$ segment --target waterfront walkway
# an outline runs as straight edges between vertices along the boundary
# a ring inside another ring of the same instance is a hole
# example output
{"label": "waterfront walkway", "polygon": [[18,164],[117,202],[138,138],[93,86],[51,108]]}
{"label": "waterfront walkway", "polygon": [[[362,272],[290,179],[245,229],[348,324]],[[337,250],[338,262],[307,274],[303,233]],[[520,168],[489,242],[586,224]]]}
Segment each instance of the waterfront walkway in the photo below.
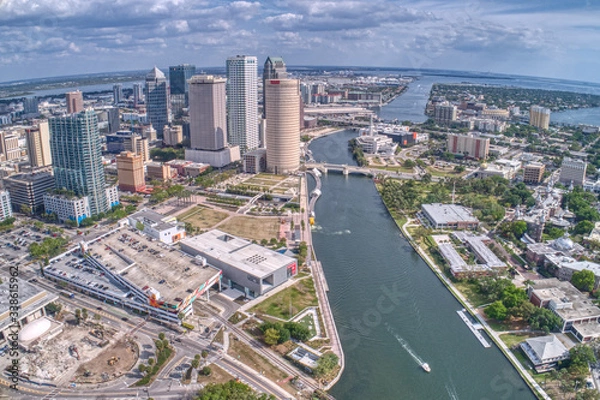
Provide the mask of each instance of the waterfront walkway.
{"label": "waterfront walkway", "polygon": [[461,302],[469,313],[477,319],[487,334],[495,343],[514,366],[522,377],[536,393],[538,395],[545,400],[553,400],[545,392],[542,388],[532,377],[500,337],[500,335],[490,327],[486,320],[482,317],[470,303],[466,297],[456,288],[450,280],[422,248],[417,244],[408,231],[407,226],[411,223],[410,218],[400,229],[411,245],[456,298]]}
{"label": "waterfront walkway", "polygon": [[[300,208],[305,210],[302,217],[305,222],[306,229],[302,232],[302,239],[306,242],[308,249],[308,254],[306,260],[307,265],[309,265],[312,273],[319,305],[324,325],[324,329],[329,339],[332,352],[338,356],[341,368],[337,376],[329,382],[325,388],[326,390],[332,387],[340,378],[345,366],[345,359],[338,332],[334,319],[327,293],[328,287],[324,273],[321,264],[317,259],[313,249],[311,229],[308,223],[308,216],[311,210],[309,210],[309,196],[307,179],[305,175],[301,185],[300,198]],[[315,203],[311,203],[313,207]]]}

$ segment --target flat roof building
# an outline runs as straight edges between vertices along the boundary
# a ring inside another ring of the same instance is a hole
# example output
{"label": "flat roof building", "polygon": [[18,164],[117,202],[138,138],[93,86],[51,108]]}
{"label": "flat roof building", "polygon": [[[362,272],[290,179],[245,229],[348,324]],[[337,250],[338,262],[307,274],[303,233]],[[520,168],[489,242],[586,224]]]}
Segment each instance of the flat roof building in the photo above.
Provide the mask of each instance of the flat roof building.
{"label": "flat roof building", "polygon": [[192,256],[200,256],[206,259],[208,263],[222,270],[225,283],[231,288],[241,291],[240,295],[253,298],[264,294],[288,280],[297,273],[297,260],[245,240],[215,229],[200,235],[180,241],[181,249]]}
{"label": "flat roof building", "polygon": [[144,163],[141,155],[137,155],[131,152],[123,152],[116,156],[117,169],[118,175],[119,189],[123,191],[128,191],[134,193],[144,191],[146,187],[145,182]]}
{"label": "flat roof building", "polygon": [[526,183],[535,183],[533,184],[539,183],[542,181],[545,170],[545,165],[541,163],[537,162],[530,162],[524,166],[523,171],[523,181]]}
{"label": "flat roof building", "polygon": [[564,158],[561,166],[561,170],[559,178],[559,182],[567,186],[572,184],[576,186],[582,186],[585,180],[587,165],[585,161],[568,158]]}
{"label": "flat roof building", "polygon": [[451,153],[477,159],[486,159],[488,156],[490,144],[490,139],[479,136],[470,135],[447,134],[447,151]]}
{"label": "flat roof building", "polygon": [[39,172],[18,174],[4,178],[4,186],[10,194],[13,211],[21,212],[24,206],[28,207],[32,213],[42,213],[44,209],[44,195],[50,190],[54,189],[54,178],[51,172]]}
{"label": "flat roof building", "polygon": [[[17,340],[21,342],[23,332],[25,327],[31,323],[46,316],[44,307],[51,302],[56,300],[57,296],[41,288],[23,280],[17,278],[17,288],[19,309],[16,318],[14,313],[11,313],[11,285],[13,285],[8,278],[2,277],[0,285],[0,346],[4,346],[9,340]],[[9,335],[17,332],[19,340]],[[40,333],[47,333],[45,331]]]}
{"label": "flat roof building", "polygon": [[127,217],[130,226],[141,231],[150,237],[166,244],[172,244],[186,237],[185,225],[182,223],[178,223],[175,217],[165,216],[156,212],[147,209],[143,209]]}
{"label": "flat roof building", "polygon": [[435,203],[431,204],[422,204],[421,215],[424,217],[425,221],[435,229],[476,229],[479,225],[479,220],[473,215],[471,210],[460,205]]}
{"label": "flat roof building", "polygon": [[532,105],[530,111],[529,124],[538,128],[547,130],[549,127],[551,111],[550,109],[536,105]]}
{"label": "flat roof building", "polygon": [[166,245],[148,237],[135,229],[120,227],[101,236],[90,242],[82,242],[79,247],[74,248],[50,260],[50,264],[44,268],[44,276],[49,279],[60,282],[75,290],[119,306],[126,307],[148,315],[152,319],[177,325],[181,323],[180,315],[188,315],[192,313],[192,304],[200,296],[204,294],[208,297],[208,289],[216,284],[220,285],[221,271],[208,265],[199,263],[192,257]]}
{"label": "flat roof building", "polygon": [[528,288],[528,293],[530,300],[535,306],[547,308],[554,312],[561,320],[560,331],[564,333],[570,332],[574,335],[582,342],[587,342],[595,338],[600,337],[600,308],[597,307],[588,296],[583,294],[570,283],[565,281],[560,281],[555,278],[534,281],[533,285]]}

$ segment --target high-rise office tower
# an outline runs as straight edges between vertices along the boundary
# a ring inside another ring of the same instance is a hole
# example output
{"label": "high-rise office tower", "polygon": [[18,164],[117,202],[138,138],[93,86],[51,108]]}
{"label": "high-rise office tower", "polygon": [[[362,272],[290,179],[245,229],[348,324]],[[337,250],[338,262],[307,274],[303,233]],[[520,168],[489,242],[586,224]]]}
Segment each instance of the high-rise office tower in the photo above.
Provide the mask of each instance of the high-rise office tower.
{"label": "high-rise office tower", "polygon": [[37,214],[42,213],[44,204],[43,197],[48,191],[54,188],[54,177],[49,171],[26,173],[12,175],[3,179],[5,189],[9,191],[13,210],[20,213],[24,207],[29,209],[32,213]]}
{"label": "high-rise office tower", "polygon": [[145,190],[145,183],[144,164],[142,155],[137,155],[131,152],[127,151],[116,156],[118,177],[119,185],[119,189],[123,191],[138,192]]}
{"label": "high-rise office tower", "polygon": [[281,57],[268,56],[264,64],[263,75],[263,118],[266,118],[266,108],[267,110],[266,101],[267,101],[265,93],[266,93],[266,81],[272,79],[283,79],[287,78],[287,72],[285,63]]}
{"label": "high-rise office tower", "polygon": [[259,143],[258,132],[257,79],[257,58],[252,56],[238,56],[227,58],[226,68],[227,78],[226,93],[227,91],[227,122],[228,140],[230,144],[239,146],[241,154],[258,147]]}
{"label": "high-rise office tower", "polygon": [[35,168],[50,166],[52,163],[50,147],[50,140],[49,125],[47,121],[42,121],[37,126],[31,127],[26,129],[26,138],[28,154],[31,166]]}
{"label": "high-rise office tower", "polygon": [[196,68],[194,65],[186,64],[175,66],[169,66],[169,75],[170,91],[171,95],[185,95],[188,91],[188,81],[195,73]]}
{"label": "high-rise office tower", "polygon": [[67,113],[69,114],[78,113],[84,110],[83,96],[81,91],[77,90],[78,91],[68,92],[66,93],[66,97]]}
{"label": "high-rise office tower", "polygon": [[117,107],[113,107],[106,109],[108,125],[108,133],[114,133],[120,130],[120,109]]}
{"label": "high-rise office tower", "polygon": [[157,132],[162,139],[163,127],[169,123],[169,91],[165,75],[155,66],[146,76],[145,85],[145,100],[148,120]]}
{"label": "high-rise office tower", "polygon": [[189,81],[189,98],[190,104],[189,108],[190,124],[190,144],[192,149],[207,150],[215,151],[225,148],[227,144],[227,126],[226,103],[226,79],[216,77],[209,75],[198,75],[192,77]]}
{"label": "high-rise office tower", "polygon": [[267,171],[278,174],[288,173],[298,169],[300,160],[300,96],[299,81],[295,79],[272,79],[266,81],[265,94],[267,110],[266,127]]}
{"label": "high-rise office tower", "polygon": [[35,97],[29,97],[24,99],[23,102],[24,114],[29,115],[38,115],[39,113],[39,105],[38,98],[34,96]]}
{"label": "high-rise office tower", "polygon": [[549,127],[550,118],[551,110],[537,105],[535,105],[530,107],[530,117],[529,121],[530,125],[537,127],[541,129],[548,129]]}
{"label": "high-rise office tower", "polygon": [[21,156],[21,150],[19,146],[19,135],[6,131],[0,131],[0,160],[5,161],[10,161],[19,159]]}
{"label": "high-rise office tower", "polygon": [[79,197],[88,196],[89,204],[92,215],[107,212],[109,208],[106,193],[104,169],[102,163],[101,144],[96,113],[90,109],[82,112],[62,117],[53,118],[49,119],[50,133],[50,144],[52,156],[55,185],[56,189],[65,189],[73,192]]}
{"label": "high-rise office tower", "polygon": [[133,97],[134,107],[138,107],[137,106],[143,99],[143,90],[141,84],[137,83],[133,83]]}
{"label": "high-rise office tower", "polygon": [[113,85],[113,103],[116,105],[122,102],[123,100],[123,95],[122,84],[118,83]]}

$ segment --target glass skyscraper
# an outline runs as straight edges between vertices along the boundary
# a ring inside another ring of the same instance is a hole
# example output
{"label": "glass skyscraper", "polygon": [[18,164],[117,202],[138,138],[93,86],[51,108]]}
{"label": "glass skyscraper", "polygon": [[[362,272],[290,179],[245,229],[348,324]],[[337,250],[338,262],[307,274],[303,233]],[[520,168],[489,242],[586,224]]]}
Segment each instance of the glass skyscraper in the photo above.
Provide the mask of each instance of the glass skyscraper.
{"label": "glass skyscraper", "polygon": [[191,78],[195,73],[196,68],[195,65],[185,64],[180,65],[176,66],[169,66],[169,77],[170,91],[171,95],[183,95],[188,93],[188,85],[187,80]]}
{"label": "glass skyscraper", "polygon": [[160,138],[162,138],[164,126],[169,123],[169,93],[166,76],[155,66],[146,76],[145,83],[145,100],[148,120],[157,132]]}
{"label": "glass skyscraper", "polygon": [[96,114],[93,110],[86,110],[79,113],[50,119],[50,143],[56,189],[65,189],[73,192],[78,196],[88,196],[90,209],[92,216],[109,211],[110,207],[107,199],[105,178],[101,152],[101,141],[98,128],[98,120]]}
{"label": "glass skyscraper", "polygon": [[226,64],[227,82],[226,88],[227,98],[227,110],[228,140],[230,144],[239,146],[242,155],[251,150],[258,148],[259,144],[258,122],[257,85],[257,58],[253,56],[242,56],[229,57]]}

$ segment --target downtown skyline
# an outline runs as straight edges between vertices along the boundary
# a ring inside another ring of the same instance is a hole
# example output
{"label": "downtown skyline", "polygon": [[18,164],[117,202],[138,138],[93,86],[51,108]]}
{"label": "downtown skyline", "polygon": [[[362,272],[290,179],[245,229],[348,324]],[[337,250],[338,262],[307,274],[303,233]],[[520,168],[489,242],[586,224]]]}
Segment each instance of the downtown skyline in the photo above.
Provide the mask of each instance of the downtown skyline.
{"label": "downtown skyline", "polygon": [[548,77],[600,82],[596,72],[600,66],[600,25],[595,18],[600,5],[586,2],[535,1],[522,5],[515,1],[432,2],[426,1],[397,2],[385,0],[358,0],[331,2],[317,1],[169,1],[149,0],[145,2],[124,0],[116,4],[93,1],[68,0],[60,3],[49,1],[5,1],[0,6],[0,19],[4,45],[0,47],[0,80],[4,82],[32,78],[143,69],[151,65],[161,66],[192,63],[200,67],[222,66],[227,57],[237,54],[256,54],[260,59],[269,54],[282,55],[288,65],[323,65],[450,69]]}

